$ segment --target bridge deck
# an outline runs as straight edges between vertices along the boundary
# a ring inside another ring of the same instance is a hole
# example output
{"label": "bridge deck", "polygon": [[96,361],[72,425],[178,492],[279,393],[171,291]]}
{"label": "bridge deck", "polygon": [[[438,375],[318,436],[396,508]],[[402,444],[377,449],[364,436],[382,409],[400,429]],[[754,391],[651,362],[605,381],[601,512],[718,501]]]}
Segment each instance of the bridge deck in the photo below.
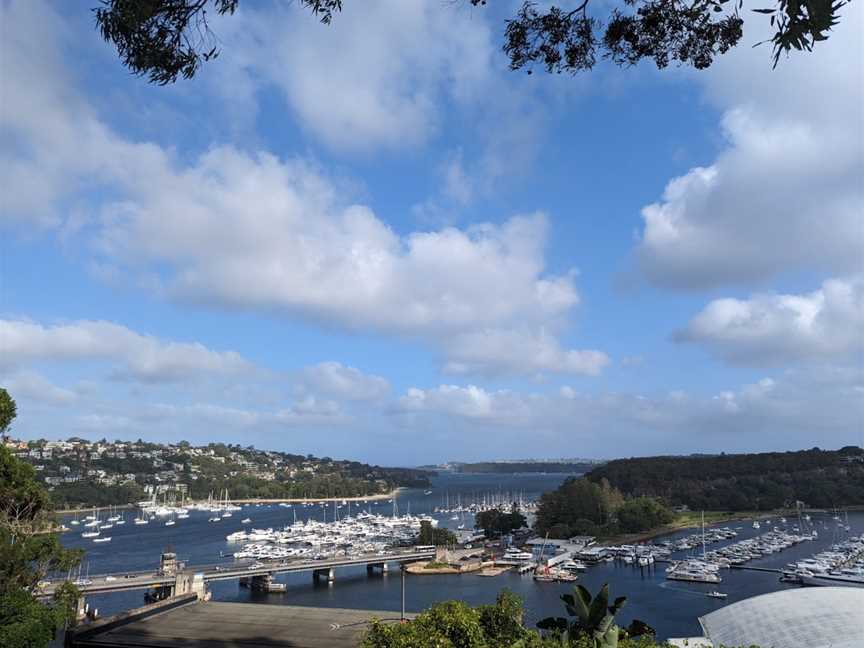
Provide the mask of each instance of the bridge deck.
{"label": "bridge deck", "polygon": [[[299,560],[276,563],[265,563],[257,568],[249,564],[232,564],[189,567],[184,571],[203,572],[205,581],[234,579],[247,576],[321,570],[341,567],[373,565],[388,562],[410,562],[433,558],[436,551],[406,551],[396,552],[382,556],[372,554],[356,557],[325,560]],[[77,586],[82,593],[102,593],[150,588],[174,583],[174,577],[163,576],[152,572],[148,573],[137,572],[128,576],[124,573],[93,576],[89,584]],[[56,582],[41,590],[40,595],[45,597],[52,596],[58,583]]]}

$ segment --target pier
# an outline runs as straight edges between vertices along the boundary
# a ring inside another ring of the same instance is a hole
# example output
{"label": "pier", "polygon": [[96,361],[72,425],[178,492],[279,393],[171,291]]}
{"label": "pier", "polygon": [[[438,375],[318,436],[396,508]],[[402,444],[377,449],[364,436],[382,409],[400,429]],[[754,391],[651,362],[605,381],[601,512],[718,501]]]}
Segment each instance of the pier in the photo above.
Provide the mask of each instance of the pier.
{"label": "pier", "polygon": [[730,569],[765,572],[780,574],[782,571],[781,569],[773,568],[757,567],[740,565],[736,565],[732,564],[734,565],[730,565]]}

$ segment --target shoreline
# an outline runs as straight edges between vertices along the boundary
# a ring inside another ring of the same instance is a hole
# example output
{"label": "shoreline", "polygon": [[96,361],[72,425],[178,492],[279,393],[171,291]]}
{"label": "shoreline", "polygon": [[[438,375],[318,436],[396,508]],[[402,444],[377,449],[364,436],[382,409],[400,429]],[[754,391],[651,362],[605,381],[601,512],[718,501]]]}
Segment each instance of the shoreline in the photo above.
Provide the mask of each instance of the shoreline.
{"label": "shoreline", "polygon": [[[701,528],[701,521],[695,513],[691,512],[669,524],[642,532],[630,534],[623,534],[599,540],[597,544],[601,546],[641,543],[665,535],[688,529]],[[777,509],[773,511],[751,511],[729,512],[706,511],[705,527],[728,522],[750,520],[758,520],[781,516],[798,515],[796,510]],[[827,513],[827,509],[801,509],[811,513]],[[864,507],[843,507],[848,510],[860,510]]]}
{"label": "shoreline", "polygon": [[[399,487],[387,493],[381,493],[373,495],[346,497],[310,498],[229,498],[227,503],[236,504],[267,504],[290,503],[304,503],[339,502],[346,501],[350,502],[365,501],[376,501],[392,499],[398,496],[401,491],[409,489],[406,487]],[[71,509],[58,509],[53,512],[57,514],[70,514],[88,511],[126,510],[139,508],[136,504],[129,503],[120,505],[98,506],[83,506]],[[207,500],[188,501],[185,505],[194,506]]]}

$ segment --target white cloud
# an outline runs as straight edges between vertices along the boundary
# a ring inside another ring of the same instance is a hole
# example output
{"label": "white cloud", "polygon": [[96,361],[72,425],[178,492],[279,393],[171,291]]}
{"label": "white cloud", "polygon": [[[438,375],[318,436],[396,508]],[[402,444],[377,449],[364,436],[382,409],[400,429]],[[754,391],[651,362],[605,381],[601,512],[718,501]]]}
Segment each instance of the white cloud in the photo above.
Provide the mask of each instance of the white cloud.
{"label": "white cloud", "polygon": [[[864,269],[864,160],[862,108],[864,104],[864,46],[861,39],[863,9],[853,3],[843,8],[841,21],[827,42],[819,43],[812,53],[796,53],[772,71],[767,46],[752,48],[742,45],[719,60],[707,73],[701,73],[709,99],[723,109],[722,129],[727,143],[714,162],[670,181],[661,201],[643,208],[644,227],[637,252],[642,271],[653,281],[663,286],[689,290],[765,281],[784,272],[808,269],[845,275]],[[759,40],[759,34],[748,31],[748,38]]]}
{"label": "white cloud", "polygon": [[[73,404],[77,399],[79,395],[73,390],[60,387],[52,383],[39,373],[29,370],[21,370],[5,376],[1,376],[3,383],[3,387],[17,398],[24,398],[40,403],[56,406]],[[2,351],[2,345],[0,345],[0,351]]]}
{"label": "white cloud", "polygon": [[83,321],[47,326],[34,322],[19,320],[0,320],[0,362],[6,366],[43,361],[58,362],[98,360],[110,362],[114,367],[118,376],[149,382],[163,382],[180,381],[212,374],[228,374],[251,371],[252,365],[234,351],[220,352],[210,350],[199,343],[184,343],[160,340],[154,337],[140,334],[120,325],[103,321]]}
{"label": "white cloud", "polygon": [[589,375],[598,375],[610,362],[608,355],[602,351],[564,349],[555,337],[543,332],[494,329],[488,329],[454,336],[445,341],[444,346],[448,360],[443,371],[454,374],[542,374],[547,372]]}
{"label": "white cloud", "polygon": [[266,11],[245,8],[218,27],[229,54],[218,61],[222,67],[234,68],[227,78],[234,80],[244,74],[277,87],[302,126],[334,149],[347,150],[397,149],[422,144],[439,128],[442,101],[465,101],[477,94],[489,72],[493,48],[485,21],[473,12],[432,3],[397,0],[372,0],[361,3],[347,3],[329,26],[323,26],[301,6],[290,6]]}
{"label": "white cloud", "polygon": [[[3,127],[31,153],[13,157],[21,172],[14,181],[31,190],[6,188],[25,198],[2,209],[6,220],[27,221],[38,215],[45,224],[64,227],[64,235],[93,250],[92,266],[99,275],[117,281],[130,276],[139,285],[172,299],[227,308],[257,310],[322,322],[343,329],[370,330],[419,338],[439,347],[452,336],[518,328],[539,343],[546,358],[523,371],[552,370],[594,373],[603,361],[595,352],[561,349],[552,335],[560,332],[578,299],[573,274],[549,275],[544,267],[548,220],[540,213],[515,216],[503,223],[397,234],[367,206],[358,204],[320,169],[301,159],[282,160],[266,152],[251,154],[229,146],[215,147],[188,163],[156,145],[128,142],[98,120],[87,102],[68,88],[62,71],[44,63],[54,50],[43,56],[26,35],[37,32],[43,10],[25,3],[4,8],[24,36],[4,44],[4,87],[15,87],[15,101],[4,107]],[[484,372],[518,369],[521,362],[460,355],[453,362]],[[425,21],[447,13],[411,3],[395,3],[392,19]],[[60,202],[81,201],[74,220],[61,219]],[[42,83],[27,83],[15,66],[6,63],[7,53],[12,61],[29,60],[26,73]],[[66,100],[42,102],[39,88],[47,87]],[[460,94],[471,92],[460,84],[474,73],[463,70],[454,81]],[[462,64],[460,49],[448,51]],[[96,194],[106,196],[101,204],[92,204]],[[45,168],[57,171],[43,178]],[[342,104],[356,109],[343,97]]]}
{"label": "white cloud", "polygon": [[428,389],[410,388],[398,401],[394,412],[402,428],[409,427],[436,433],[436,441],[458,438],[466,453],[473,447],[473,456],[488,456],[488,442],[492,438],[498,456],[524,456],[525,449],[541,444],[547,456],[574,454],[589,456],[627,456],[668,452],[757,450],[812,447],[817,439],[821,447],[834,447],[859,442],[864,413],[864,376],[860,368],[824,368],[790,372],[705,396],[677,389],[661,395],[610,392],[584,395],[568,385],[550,393],[528,393],[505,390],[488,390],[478,386],[443,385]]}
{"label": "white cloud", "polygon": [[305,368],[301,371],[299,376],[304,388],[319,393],[328,394],[341,399],[353,401],[378,400],[386,396],[390,389],[388,381],[380,376],[366,374],[353,367],[343,365],[337,362],[325,362],[317,365]]}
{"label": "white cloud", "polygon": [[712,301],[681,331],[676,334],[676,340],[702,344],[732,364],[752,365],[807,360],[826,361],[847,359],[854,354],[864,352],[864,277],[826,280],[819,289],[804,295],[778,294],[755,295],[746,300],[727,298]]}

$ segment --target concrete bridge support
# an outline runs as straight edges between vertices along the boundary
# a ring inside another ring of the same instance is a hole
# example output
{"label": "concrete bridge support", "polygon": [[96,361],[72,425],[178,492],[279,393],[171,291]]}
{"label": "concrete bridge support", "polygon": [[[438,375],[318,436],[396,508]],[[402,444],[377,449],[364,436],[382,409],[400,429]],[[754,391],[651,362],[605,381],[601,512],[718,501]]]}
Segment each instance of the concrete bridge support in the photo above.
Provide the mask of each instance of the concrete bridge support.
{"label": "concrete bridge support", "polygon": [[251,576],[250,588],[256,591],[267,592],[272,581],[272,575],[270,573]]}
{"label": "concrete bridge support", "polygon": [[199,600],[209,600],[209,595],[206,586],[203,573],[181,572],[176,575],[174,586],[171,592],[171,596],[180,596],[195,593]]}
{"label": "concrete bridge support", "polygon": [[313,582],[317,584],[322,578],[326,579],[329,584],[335,581],[335,570],[332,568],[326,568],[324,569],[317,569],[313,570]]}
{"label": "concrete bridge support", "polygon": [[388,573],[389,569],[389,566],[387,562],[382,562],[380,563],[371,563],[367,564],[367,574],[371,576],[374,574],[376,569],[378,569],[384,574]]}
{"label": "concrete bridge support", "polygon": [[76,606],[75,615],[75,619],[78,621],[82,621],[86,616],[88,609],[85,596],[83,594],[78,597]]}

